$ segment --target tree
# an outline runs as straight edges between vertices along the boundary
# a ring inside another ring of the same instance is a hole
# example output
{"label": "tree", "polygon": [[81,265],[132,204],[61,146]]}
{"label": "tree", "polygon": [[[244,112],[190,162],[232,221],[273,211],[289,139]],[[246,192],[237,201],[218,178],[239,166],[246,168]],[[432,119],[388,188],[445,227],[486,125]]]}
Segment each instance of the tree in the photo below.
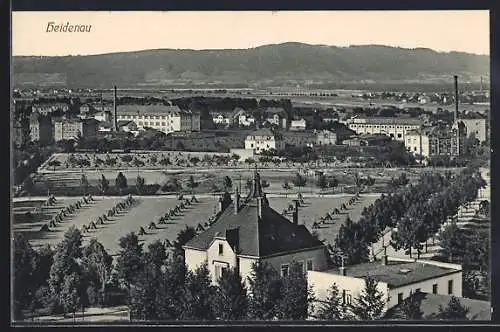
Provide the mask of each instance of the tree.
{"label": "tree", "polygon": [[383,294],[377,287],[378,283],[371,277],[367,277],[365,280],[365,287],[362,291],[358,298],[355,299],[353,304],[350,305],[350,311],[354,316],[358,320],[377,320],[383,317],[385,308],[385,302]]}
{"label": "tree", "polygon": [[116,186],[119,190],[121,196],[123,189],[127,189],[127,180],[125,176],[124,176],[122,172],[119,172],[115,181],[115,184]]}
{"label": "tree", "polygon": [[310,294],[308,289],[307,278],[303,270],[303,266],[295,262],[291,262],[288,273],[282,278],[281,285],[281,295],[277,303],[277,318],[284,320],[305,320],[308,316],[309,298]]}
{"label": "tree", "polygon": [[14,285],[14,319],[18,320],[22,318],[22,310],[27,308],[34,296],[37,286],[34,279],[37,258],[37,254],[35,250],[34,251],[26,238],[20,233],[15,233],[13,246],[14,248],[13,277]]}
{"label": "tree", "polygon": [[142,268],[143,262],[143,249],[136,234],[132,232],[119,239],[119,245],[120,249],[118,254],[117,263],[117,269],[119,277],[123,280],[129,289],[130,291],[130,285],[133,284],[138,276],[139,272]]}
{"label": "tree", "polygon": [[49,167],[53,167],[54,172],[57,166],[58,168],[61,164],[60,160],[54,159],[50,161],[49,160],[48,165]]}
{"label": "tree", "polygon": [[184,288],[187,272],[187,268],[185,264],[183,256],[174,256],[166,263],[163,281],[160,285],[158,292],[161,296],[161,300],[159,304],[162,320],[169,319],[180,319],[182,312],[182,301],[184,293]]}
{"label": "tree", "polygon": [[215,289],[211,282],[211,280],[208,268],[206,264],[201,264],[194,272],[190,271],[187,274],[184,295],[182,299],[182,306],[181,320],[210,320],[214,319],[211,300],[213,299]]}
{"label": "tree", "polygon": [[196,229],[193,227],[185,225],[187,226],[179,232],[175,241],[174,242],[174,246],[176,250],[181,251],[183,250],[182,247],[183,246],[194,237],[196,236]]}
{"label": "tree", "polygon": [[136,179],[136,188],[139,195],[141,195],[143,192],[145,185],[145,179],[142,177],[138,175]]}
{"label": "tree", "polygon": [[357,264],[368,261],[368,244],[366,243],[367,231],[360,228],[360,223],[354,223],[348,216],[344,223],[340,226],[337,238],[335,240],[335,246],[343,255],[347,259],[346,264]]}
{"label": "tree", "polygon": [[287,191],[291,189],[291,187],[288,181],[286,179],[283,184],[283,189],[285,189]]}
{"label": "tree", "polygon": [[109,181],[104,177],[106,176],[102,175],[101,178],[98,183],[98,186],[101,191],[101,192],[104,197],[104,194],[108,191],[109,187]]}
{"label": "tree", "polygon": [[160,266],[162,266],[165,262],[167,257],[165,245],[159,240],[156,240],[148,245],[148,251],[146,254],[146,262],[150,262],[155,265]]}
{"label": "tree", "polygon": [[258,261],[252,264],[252,270],[251,275],[249,278],[249,289],[250,293],[249,300],[249,307],[248,314],[250,319],[265,320],[271,320],[275,318],[277,314],[277,304],[280,298],[281,281],[278,274],[270,264],[266,262]]}
{"label": "tree", "polygon": [[336,177],[332,177],[328,179],[328,187],[334,189],[337,187],[338,187],[339,183],[338,179]]}
{"label": "tree", "polygon": [[247,318],[248,301],[247,294],[247,290],[238,271],[234,269],[226,269],[222,274],[218,281],[218,285],[215,291],[213,302],[214,313],[217,319],[226,320],[241,320]]}
{"label": "tree", "polygon": [[324,302],[320,307],[318,311],[318,318],[324,320],[339,320],[343,318],[343,311],[342,309],[344,305],[338,288],[334,282],[328,291],[328,295]]}
{"label": "tree", "polygon": [[82,175],[80,181],[80,185],[82,190],[82,194],[85,195],[86,195],[89,185],[88,179],[87,179],[86,175],[82,173]]}
{"label": "tree", "polygon": [[73,313],[73,319],[75,319],[75,314],[80,305],[84,302],[81,295],[82,279],[80,275],[74,272],[69,275],[65,277],[61,289],[59,296],[61,304],[66,312],[69,313],[69,312]]}
{"label": "tree", "polygon": [[468,320],[467,314],[469,313],[469,308],[462,305],[457,297],[452,296],[445,309],[440,304],[438,313],[435,318],[446,320]]}
{"label": "tree", "polygon": [[465,237],[465,243],[464,258],[463,262],[465,267],[479,268],[479,272],[485,272],[489,271],[490,265],[489,259],[490,257],[490,245],[489,232],[488,230],[474,229],[469,235]]}
{"label": "tree", "polygon": [[72,273],[76,273],[79,275],[81,270],[77,260],[82,257],[82,236],[79,230],[75,226],[71,226],[66,232],[63,239],[56,247],[54,258],[54,261],[51,267],[49,281],[49,285],[53,294],[60,294],[65,278]]}
{"label": "tree", "polygon": [[324,174],[320,174],[316,183],[317,186],[322,189],[322,190],[327,188],[328,186],[328,182],[326,176]]}
{"label": "tree", "polygon": [[161,294],[159,291],[163,278],[163,274],[160,267],[149,260],[144,262],[143,263],[140,270],[138,270],[133,282],[130,286],[129,306],[131,319],[139,319],[144,321],[151,320],[159,320],[161,315],[159,304],[161,300]]}
{"label": "tree", "polygon": [[225,176],[223,180],[224,187],[226,191],[230,191],[230,190],[232,187],[232,181],[230,177],[229,176]]}
{"label": "tree", "polygon": [[300,187],[304,187],[307,183],[307,179],[303,176],[298,173],[296,173],[295,177],[292,181],[293,185],[300,188]]}
{"label": "tree", "polygon": [[111,275],[113,259],[107,252],[103,245],[96,240],[98,239],[92,238],[88,245],[84,247],[83,251],[82,264],[87,280],[89,280],[92,285],[99,287],[98,299],[99,299],[98,303],[104,304],[106,285]]}
{"label": "tree", "polygon": [[194,177],[191,175],[189,178],[187,185],[189,189],[190,188],[192,192],[192,194],[194,194],[194,190],[197,186],[198,188],[199,183],[195,181]]}
{"label": "tree", "polygon": [[410,292],[410,294],[397,309],[395,313],[395,318],[403,320],[418,320],[422,319],[423,315],[421,308],[422,294],[418,292],[416,293]]}
{"label": "tree", "polygon": [[455,222],[450,224],[451,225],[445,226],[443,230],[439,235],[440,245],[443,256],[447,258],[450,263],[452,263],[456,260],[460,260],[464,257],[466,245],[465,238],[462,231],[458,227]]}

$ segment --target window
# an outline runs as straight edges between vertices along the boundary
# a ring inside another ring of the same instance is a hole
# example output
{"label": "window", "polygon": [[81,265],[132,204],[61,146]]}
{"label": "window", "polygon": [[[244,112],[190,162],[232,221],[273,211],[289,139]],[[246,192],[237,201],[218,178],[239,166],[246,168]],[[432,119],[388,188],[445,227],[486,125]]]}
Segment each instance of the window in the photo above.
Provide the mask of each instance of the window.
{"label": "window", "polygon": [[343,304],[351,304],[352,302],[352,296],[348,291],[344,290],[342,292],[342,298]]}
{"label": "window", "polygon": [[298,262],[299,267],[300,265],[300,269],[302,272],[306,272],[304,270],[304,265],[303,261],[299,261],[301,262]]}
{"label": "window", "polygon": [[159,126],[160,124],[160,122],[156,122],[156,126]]}
{"label": "window", "polygon": [[421,291],[420,287],[419,289],[418,287],[415,291],[415,293],[420,293]]}
{"label": "window", "polygon": [[453,294],[453,280],[449,280],[448,283],[448,293],[449,295]]}
{"label": "window", "polygon": [[313,261],[311,260],[307,260],[307,269],[308,271],[312,271],[313,269]]}
{"label": "window", "polygon": [[141,121],[139,121],[139,125],[142,126],[143,124],[143,122]]}
{"label": "window", "polygon": [[146,120],[144,123],[145,126],[148,126],[149,124],[148,120],[147,122]]}
{"label": "window", "polygon": [[165,122],[161,122],[161,125],[164,126],[167,124]]}
{"label": "window", "polygon": [[438,284],[433,284],[432,288],[432,292],[433,294],[437,294],[438,290]]}
{"label": "window", "polygon": [[288,276],[289,269],[289,265],[287,264],[282,264],[281,267],[281,276],[284,277]]}
{"label": "window", "polygon": [[398,293],[398,304],[401,304],[403,301],[403,293]]}
{"label": "window", "polygon": [[218,250],[219,254],[219,255],[223,255],[223,244],[219,244],[219,252]]}
{"label": "window", "polygon": [[402,137],[402,134],[397,134],[397,137],[400,138]]}

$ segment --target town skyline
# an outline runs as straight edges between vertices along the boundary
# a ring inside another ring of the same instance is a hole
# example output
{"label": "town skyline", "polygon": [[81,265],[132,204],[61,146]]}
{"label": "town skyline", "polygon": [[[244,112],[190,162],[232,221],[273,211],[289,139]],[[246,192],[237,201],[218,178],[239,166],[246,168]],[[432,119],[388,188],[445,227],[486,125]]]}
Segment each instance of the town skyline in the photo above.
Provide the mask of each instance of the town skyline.
{"label": "town skyline", "polygon": [[[12,12],[12,56],[45,56],[90,55],[160,49],[214,50],[227,49],[247,49],[267,45],[291,42],[342,47],[358,45],[380,45],[405,48],[427,48],[439,52],[463,52],[489,56],[489,11],[346,11],[232,12],[87,12]],[[89,28],[87,32],[55,32],[49,24],[85,26]],[[164,31],[181,31],[172,36]]]}

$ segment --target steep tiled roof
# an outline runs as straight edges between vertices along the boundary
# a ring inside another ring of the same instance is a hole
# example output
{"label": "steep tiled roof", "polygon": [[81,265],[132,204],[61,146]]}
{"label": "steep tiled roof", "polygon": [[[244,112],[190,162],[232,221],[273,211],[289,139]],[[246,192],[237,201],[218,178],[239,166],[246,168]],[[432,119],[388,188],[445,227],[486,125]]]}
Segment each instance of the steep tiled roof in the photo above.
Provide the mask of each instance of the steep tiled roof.
{"label": "steep tiled roof", "polygon": [[[238,238],[237,249],[238,254],[243,255],[262,257],[321,246],[322,242],[313,237],[304,225],[296,225],[270,207],[262,191],[258,174],[255,174],[253,188],[236,215],[234,202],[223,212],[212,226],[188,242],[185,247],[203,250],[207,250],[216,236],[225,236],[232,246],[235,238]],[[259,218],[258,200],[262,200],[262,207],[261,218]],[[228,231],[234,233],[230,236],[226,235]],[[237,229],[237,236],[233,235]]]}

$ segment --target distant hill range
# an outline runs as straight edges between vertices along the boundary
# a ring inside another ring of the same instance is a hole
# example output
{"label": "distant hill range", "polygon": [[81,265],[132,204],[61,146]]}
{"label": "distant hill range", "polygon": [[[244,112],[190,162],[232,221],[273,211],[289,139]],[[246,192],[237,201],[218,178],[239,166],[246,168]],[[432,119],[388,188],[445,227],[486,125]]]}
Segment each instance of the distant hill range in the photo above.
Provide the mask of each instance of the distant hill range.
{"label": "distant hill range", "polygon": [[13,84],[18,87],[34,85],[80,87],[110,87],[114,85],[122,87],[170,87],[186,85],[222,85],[239,87],[292,85],[292,86],[308,84],[314,87],[327,87],[339,84],[363,84],[367,85],[380,84],[409,84],[413,83],[438,84],[452,84],[452,75],[459,75],[461,82],[479,82],[481,75],[487,83],[489,75],[489,56],[456,52],[442,53],[427,49],[408,49],[376,45],[341,47],[303,44],[299,43],[274,44],[248,49],[208,50],[186,50],[164,49],[82,56],[43,57],[35,56],[13,56]]}

